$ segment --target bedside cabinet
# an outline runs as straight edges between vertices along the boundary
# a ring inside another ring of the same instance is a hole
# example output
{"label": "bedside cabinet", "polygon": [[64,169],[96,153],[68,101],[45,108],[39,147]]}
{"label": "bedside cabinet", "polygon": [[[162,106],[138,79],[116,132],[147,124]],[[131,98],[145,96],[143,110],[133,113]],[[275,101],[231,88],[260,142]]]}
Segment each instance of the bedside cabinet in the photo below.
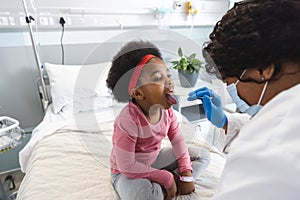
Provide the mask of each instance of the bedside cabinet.
{"label": "bedside cabinet", "polygon": [[11,170],[20,168],[19,161],[19,153],[31,138],[31,134],[27,133],[26,133],[24,137],[22,138],[21,143],[17,146],[4,152],[0,153],[0,174],[7,171],[11,171]]}
{"label": "bedside cabinet", "polygon": [[0,200],[11,200],[16,199],[17,192],[21,182],[25,174],[21,172],[19,162],[19,153],[24,147],[27,144],[31,137],[31,132],[26,132],[19,145],[13,148],[6,151],[0,153]]}
{"label": "bedside cabinet", "polygon": [[181,96],[175,96],[175,99],[176,97],[178,103],[175,105],[173,105],[173,108],[186,117],[190,123],[194,124],[206,119],[206,117],[202,102],[197,101],[193,103],[186,103],[186,98],[184,98]]}

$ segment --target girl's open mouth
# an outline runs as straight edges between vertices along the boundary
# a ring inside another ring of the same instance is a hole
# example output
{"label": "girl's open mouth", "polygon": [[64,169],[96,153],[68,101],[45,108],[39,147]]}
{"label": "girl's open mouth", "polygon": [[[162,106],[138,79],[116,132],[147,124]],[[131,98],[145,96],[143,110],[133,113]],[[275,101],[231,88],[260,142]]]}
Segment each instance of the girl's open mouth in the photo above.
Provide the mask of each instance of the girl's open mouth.
{"label": "girl's open mouth", "polygon": [[167,99],[170,104],[177,104],[177,101],[173,94],[171,94],[167,93],[166,96]]}

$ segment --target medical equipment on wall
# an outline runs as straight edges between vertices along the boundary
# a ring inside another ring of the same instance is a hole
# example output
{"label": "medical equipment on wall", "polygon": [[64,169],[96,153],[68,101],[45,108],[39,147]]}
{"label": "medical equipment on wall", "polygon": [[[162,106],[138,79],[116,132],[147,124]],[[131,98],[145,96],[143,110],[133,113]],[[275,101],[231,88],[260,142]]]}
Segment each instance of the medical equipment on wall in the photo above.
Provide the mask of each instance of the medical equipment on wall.
{"label": "medical equipment on wall", "polygon": [[22,0],[25,13],[26,17],[25,15],[26,22],[28,25],[31,41],[35,58],[41,82],[41,88],[40,95],[42,102],[43,110],[45,111],[47,108],[49,104],[49,97],[47,92],[46,87],[44,80],[43,73],[43,68],[37,51],[32,29],[31,24],[32,20],[34,20],[34,18],[28,14],[28,12],[25,0]]}
{"label": "medical equipment on wall", "polygon": [[24,130],[19,127],[19,121],[16,120],[12,118],[5,116],[1,116],[0,119],[0,152],[2,152],[10,149],[18,145],[23,137],[25,132],[24,131]]}
{"label": "medical equipment on wall", "polygon": [[188,1],[187,4],[187,15],[192,16],[196,15],[198,13],[198,9],[196,9],[194,3],[193,5],[192,1]]}
{"label": "medical equipment on wall", "polygon": [[195,4],[191,1],[187,1],[186,6],[186,8],[187,20],[191,20],[191,29],[190,27],[191,34],[192,34],[194,27],[194,18],[198,13],[198,9],[196,9]]}

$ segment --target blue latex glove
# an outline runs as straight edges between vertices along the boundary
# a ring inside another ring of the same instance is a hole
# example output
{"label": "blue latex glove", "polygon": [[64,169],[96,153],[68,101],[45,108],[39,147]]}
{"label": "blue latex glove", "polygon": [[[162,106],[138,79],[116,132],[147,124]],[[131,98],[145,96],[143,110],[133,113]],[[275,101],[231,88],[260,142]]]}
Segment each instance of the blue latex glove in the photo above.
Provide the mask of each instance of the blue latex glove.
{"label": "blue latex glove", "polygon": [[189,93],[188,101],[192,101],[197,99],[201,100],[204,106],[205,113],[207,117],[207,118],[211,123],[220,128],[222,128],[227,122],[227,118],[223,111],[222,104],[220,96],[215,93],[211,90],[206,87],[203,87]]}

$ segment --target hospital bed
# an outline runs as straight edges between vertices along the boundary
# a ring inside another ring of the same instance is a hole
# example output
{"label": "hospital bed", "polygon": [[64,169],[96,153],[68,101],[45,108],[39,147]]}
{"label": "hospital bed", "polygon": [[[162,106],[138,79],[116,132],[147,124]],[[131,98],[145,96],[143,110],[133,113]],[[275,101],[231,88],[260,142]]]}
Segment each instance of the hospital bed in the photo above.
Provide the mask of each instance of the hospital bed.
{"label": "hospital bed", "polygon": [[[25,175],[18,192],[17,199],[26,200],[81,199],[119,199],[111,184],[109,159],[112,146],[111,141],[114,120],[125,104],[115,102],[108,92],[105,82],[111,62],[105,62],[92,65],[79,66],[57,65],[46,63],[45,67],[49,77],[52,102],[48,108],[42,121],[34,130],[30,141],[20,153],[20,162],[21,168]],[[180,113],[176,112],[181,129],[188,145],[200,147],[209,151],[210,163],[206,169],[196,180],[196,190],[192,194],[175,197],[178,200],[211,199],[219,182],[225,162],[225,157],[220,151],[201,137],[201,130],[192,124]],[[171,145],[167,139],[163,141],[163,146]]]}

